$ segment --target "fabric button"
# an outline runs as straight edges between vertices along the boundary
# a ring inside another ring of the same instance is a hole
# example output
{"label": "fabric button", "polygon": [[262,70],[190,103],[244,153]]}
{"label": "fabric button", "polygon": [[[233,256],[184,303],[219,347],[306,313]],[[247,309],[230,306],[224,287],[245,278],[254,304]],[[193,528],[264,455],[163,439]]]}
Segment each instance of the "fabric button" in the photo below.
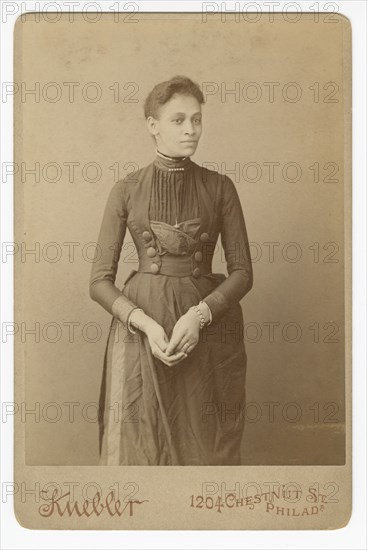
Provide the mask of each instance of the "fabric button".
{"label": "fabric button", "polygon": [[150,239],[150,235],[149,231],[145,230],[146,231],[143,231],[142,235],[143,237],[146,241]]}
{"label": "fabric button", "polygon": [[197,251],[197,253],[196,251],[194,257],[197,262],[201,262],[203,258],[202,252],[201,251]]}
{"label": "fabric button", "polygon": [[147,250],[147,255],[150,257],[154,257],[156,254],[156,250],[155,248],[150,246]]}
{"label": "fabric button", "polygon": [[199,277],[201,273],[199,268],[197,267],[193,270],[193,274],[195,277]]}
{"label": "fabric button", "polygon": [[208,242],[209,240],[209,234],[205,232],[200,235],[200,240],[203,242]]}
{"label": "fabric button", "polygon": [[150,269],[153,274],[157,274],[159,271],[159,265],[156,263],[152,263],[150,267]]}

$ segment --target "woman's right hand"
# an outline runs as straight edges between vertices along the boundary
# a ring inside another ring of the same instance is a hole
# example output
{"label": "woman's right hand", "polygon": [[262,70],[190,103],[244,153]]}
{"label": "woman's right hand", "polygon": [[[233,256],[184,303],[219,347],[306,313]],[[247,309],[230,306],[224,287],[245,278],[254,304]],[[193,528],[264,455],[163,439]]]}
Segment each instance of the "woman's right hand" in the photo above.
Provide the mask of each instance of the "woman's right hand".
{"label": "woman's right hand", "polygon": [[186,353],[180,351],[171,355],[167,355],[165,352],[169,344],[169,340],[164,329],[161,325],[151,318],[148,322],[144,323],[143,331],[147,336],[150,346],[153,355],[168,366],[174,366],[188,356]]}

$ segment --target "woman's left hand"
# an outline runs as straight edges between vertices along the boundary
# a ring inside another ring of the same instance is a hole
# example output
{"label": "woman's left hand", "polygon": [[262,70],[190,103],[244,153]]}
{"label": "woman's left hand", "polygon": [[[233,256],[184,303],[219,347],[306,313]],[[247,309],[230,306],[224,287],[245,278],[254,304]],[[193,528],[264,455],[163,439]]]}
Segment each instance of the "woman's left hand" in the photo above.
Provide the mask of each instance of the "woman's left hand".
{"label": "woman's left hand", "polygon": [[179,318],[174,327],[169,344],[165,352],[168,356],[173,353],[181,351],[185,352],[186,356],[193,350],[199,341],[200,325],[200,319],[196,312],[192,310],[189,310]]}

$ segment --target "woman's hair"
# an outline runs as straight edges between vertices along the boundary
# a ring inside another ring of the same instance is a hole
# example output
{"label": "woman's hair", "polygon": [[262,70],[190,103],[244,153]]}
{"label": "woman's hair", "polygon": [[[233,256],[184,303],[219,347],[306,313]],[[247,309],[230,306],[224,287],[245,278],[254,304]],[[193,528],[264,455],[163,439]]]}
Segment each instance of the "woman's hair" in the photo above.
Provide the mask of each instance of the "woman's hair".
{"label": "woman's hair", "polygon": [[151,116],[158,119],[159,108],[171,99],[174,94],[190,95],[196,98],[200,104],[204,103],[204,97],[198,85],[190,79],[183,76],[177,75],[167,81],[161,82],[154,87],[147,97],[144,104],[144,110],[145,118]]}

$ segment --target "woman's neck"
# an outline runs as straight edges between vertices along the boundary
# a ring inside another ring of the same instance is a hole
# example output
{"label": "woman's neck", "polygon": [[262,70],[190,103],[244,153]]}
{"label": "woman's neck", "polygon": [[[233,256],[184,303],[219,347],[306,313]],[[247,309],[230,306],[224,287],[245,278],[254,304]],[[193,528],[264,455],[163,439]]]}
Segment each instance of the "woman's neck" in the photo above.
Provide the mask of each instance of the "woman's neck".
{"label": "woman's neck", "polygon": [[175,157],[167,155],[159,151],[157,147],[156,149],[156,154],[164,158],[172,160],[183,160],[187,158],[187,156],[183,156]]}

